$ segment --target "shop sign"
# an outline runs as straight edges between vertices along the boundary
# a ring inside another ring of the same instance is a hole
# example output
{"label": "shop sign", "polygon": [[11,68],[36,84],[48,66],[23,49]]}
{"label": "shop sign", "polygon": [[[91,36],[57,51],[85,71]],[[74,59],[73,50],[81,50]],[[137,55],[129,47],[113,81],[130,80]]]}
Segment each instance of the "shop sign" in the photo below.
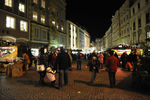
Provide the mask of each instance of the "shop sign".
{"label": "shop sign", "polygon": [[7,47],[0,47],[0,62],[2,60],[3,61],[15,59],[17,58],[17,49],[18,51],[17,46],[9,46]]}

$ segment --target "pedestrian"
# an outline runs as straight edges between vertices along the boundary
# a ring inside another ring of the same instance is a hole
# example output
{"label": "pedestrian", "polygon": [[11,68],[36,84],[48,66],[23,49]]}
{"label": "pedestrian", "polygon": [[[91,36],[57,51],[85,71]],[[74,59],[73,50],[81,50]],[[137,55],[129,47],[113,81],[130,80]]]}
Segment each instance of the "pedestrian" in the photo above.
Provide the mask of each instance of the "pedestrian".
{"label": "pedestrian", "polygon": [[34,56],[34,63],[36,70],[37,68],[37,63],[38,57],[36,56]]}
{"label": "pedestrian", "polygon": [[23,54],[23,65],[24,63],[23,68],[24,66],[23,71],[24,69],[27,73],[29,69],[30,60],[28,54],[27,55],[27,50],[25,50]]}
{"label": "pedestrian", "polygon": [[52,55],[52,65],[56,71],[57,73],[57,69],[56,62],[57,54],[55,50]]}
{"label": "pedestrian", "polygon": [[39,64],[38,62],[39,65],[44,65],[45,69],[44,67],[44,71],[38,71],[40,75],[40,78],[39,83],[43,85],[44,83],[45,85],[44,78],[46,74],[46,69],[48,66],[48,58],[46,54],[44,52],[44,48],[42,48],[41,47],[40,52],[38,60]]}
{"label": "pedestrian", "polygon": [[58,67],[59,71],[59,89],[63,88],[62,87],[62,78],[64,72],[64,84],[67,85],[68,85],[68,69],[71,65],[70,57],[69,57],[68,53],[65,52],[62,46],[60,49],[60,54],[59,52],[56,60],[56,63]]}
{"label": "pedestrian", "polygon": [[103,60],[104,56],[102,52],[99,54],[99,56],[100,68],[103,68]]}
{"label": "pedestrian", "polygon": [[51,52],[49,52],[48,55],[48,66],[52,66],[53,65],[52,62],[52,57],[53,53]]}
{"label": "pedestrian", "polygon": [[81,70],[81,68],[82,60],[81,62],[82,55],[79,51],[77,54],[77,70]]}
{"label": "pedestrian", "polygon": [[117,52],[115,52],[114,56],[118,58],[119,59]]}
{"label": "pedestrian", "polygon": [[69,58],[70,56],[71,65],[69,69],[71,72],[72,70],[72,54],[70,49],[68,52]]}
{"label": "pedestrian", "polygon": [[105,65],[108,69],[108,73],[109,77],[110,85],[111,88],[114,88],[116,84],[116,79],[115,74],[116,76],[117,69],[119,65],[119,61],[114,55],[114,51],[110,50],[112,51],[109,51],[110,56],[106,59]]}
{"label": "pedestrian", "polygon": [[125,68],[127,67],[125,67],[128,59],[127,60],[128,56],[126,52],[124,52],[121,56],[122,68],[126,69]]}
{"label": "pedestrian", "polygon": [[137,64],[136,71],[140,71],[141,65],[142,65],[141,62],[142,56],[141,55],[137,55],[137,62],[136,66]]}
{"label": "pedestrian", "polygon": [[133,50],[131,50],[131,52],[128,57],[128,58],[130,62],[133,66],[133,71],[136,71],[137,67],[137,56],[135,51]]}
{"label": "pedestrian", "polygon": [[96,73],[98,73],[99,69],[100,63],[98,59],[97,55],[94,55],[93,53],[92,58],[88,66],[90,67],[90,71],[92,71],[92,73],[90,83],[91,85],[93,83],[96,77]]}

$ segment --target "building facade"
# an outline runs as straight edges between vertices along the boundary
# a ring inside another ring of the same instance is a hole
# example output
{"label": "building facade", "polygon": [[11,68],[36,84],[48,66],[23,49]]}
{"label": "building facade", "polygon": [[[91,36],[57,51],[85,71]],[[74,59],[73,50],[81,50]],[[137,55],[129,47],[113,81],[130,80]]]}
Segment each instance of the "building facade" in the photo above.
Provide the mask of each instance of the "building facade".
{"label": "building facade", "polygon": [[73,49],[74,50],[78,49],[77,44],[79,43],[78,41],[79,39],[78,40],[79,36],[78,38],[79,34],[79,30],[78,32],[79,29],[77,25],[72,22],[68,20],[67,21],[67,45],[68,49]]}
{"label": "building facade", "polygon": [[115,13],[115,14],[112,19],[112,45],[114,46],[120,44],[120,38],[119,40],[120,36],[120,23],[119,16],[120,18],[119,14],[119,10],[118,9]]}
{"label": "building facade", "polygon": [[66,38],[67,40],[66,27],[66,4],[65,0],[50,0],[49,3],[49,16],[50,30],[50,34],[49,39],[50,37],[50,42],[49,47],[52,48],[50,47],[54,47],[56,48],[61,46],[66,47],[67,43]]}
{"label": "building facade", "polygon": [[28,7],[27,2],[28,4],[28,0],[1,0],[0,3],[0,23],[1,21],[0,28],[0,39],[2,40],[6,40],[12,42],[18,43],[23,42],[27,43],[29,40],[29,23],[30,23],[28,19],[28,9],[27,9]]}
{"label": "building facade", "polygon": [[49,41],[49,33],[50,35],[49,26],[49,21],[48,6],[49,6],[48,4],[48,0],[29,0],[28,4],[29,6],[29,10],[28,8],[29,13],[28,14],[30,21],[30,48],[35,49],[40,49],[42,47],[48,47]]}
{"label": "building facade", "polygon": [[89,53],[90,41],[90,37],[89,33],[85,30],[84,31],[84,41],[85,39],[84,43],[84,47],[83,51],[86,53]]}
{"label": "building facade", "polygon": [[126,0],[122,6],[121,6],[119,10],[120,16],[120,44],[127,45],[129,45],[131,43],[130,38],[130,15],[131,17],[130,13],[129,4],[129,0]]}
{"label": "building facade", "polygon": [[78,37],[77,38],[78,44],[78,48],[81,50],[83,50],[85,46],[85,32],[80,26],[79,28]]}
{"label": "building facade", "polygon": [[[112,33],[108,38],[106,35],[100,40],[105,40],[106,37],[106,41],[108,41],[107,39],[110,38],[111,38],[112,44],[111,42],[112,46],[111,47],[114,47],[121,44],[125,45],[129,45],[133,47],[138,47],[142,48],[145,46],[150,46],[150,0],[126,0],[122,6],[118,9],[112,19],[112,23],[110,27],[111,27]],[[107,30],[105,34],[108,34],[108,31]],[[105,46],[103,45],[101,45],[101,48]],[[106,42],[106,43],[110,44],[110,42]],[[100,41],[103,42],[105,41]],[[99,43],[102,44],[104,43]],[[109,47],[111,46],[107,46]]]}
{"label": "building facade", "polygon": [[130,21],[131,31],[130,36],[131,34],[131,44],[134,45],[140,45],[145,44],[149,41],[146,40],[148,40],[150,35],[149,36],[150,28],[150,20],[149,22],[150,16],[149,17],[150,11],[150,1],[148,0],[137,0],[130,8],[131,16]]}
{"label": "building facade", "polygon": [[90,43],[90,36],[88,32],[83,28],[79,26],[68,20],[67,21],[67,49],[77,50],[81,50],[85,53],[89,51]]}

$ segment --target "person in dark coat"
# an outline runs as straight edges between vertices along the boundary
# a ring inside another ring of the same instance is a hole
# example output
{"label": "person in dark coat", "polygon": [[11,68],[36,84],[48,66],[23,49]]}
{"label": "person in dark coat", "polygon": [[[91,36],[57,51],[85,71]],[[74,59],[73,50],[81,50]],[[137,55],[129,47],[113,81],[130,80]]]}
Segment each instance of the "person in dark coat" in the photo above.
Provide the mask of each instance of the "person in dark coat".
{"label": "person in dark coat", "polygon": [[46,54],[44,52],[44,48],[41,48],[40,51],[39,58],[38,59],[39,65],[44,65],[45,69],[44,71],[39,71],[40,77],[39,83],[42,84],[44,84],[44,78],[46,74],[46,69],[48,66],[48,58]]}
{"label": "person in dark coat", "polygon": [[125,69],[127,67],[125,67],[127,62],[127,58],[128,56],[126,52],[125,52],[121,55],[122,67],[123,68]]}
{"label": "person in dark coat", "polygon": [[128,57],[129,62],[133,65],[133,71],[135,71],[137,67],[137,56],[135,52],[135,51],[132,50]]}
{"label": "person in dark coat", "polygon": [[62,87],[62,78],[64,72],[64,84],[67,85],[68,83],[68,69],[71,65],[70,57],[69,57],[68,53],[65,52],[62,46],[60,49],[60,54],[59,52],[56,60],[56,63],[58,67],[59,71],[59,89],[63,88]]}
{"label": "person in dark coat", "polygon": [[93,54],[92,52],[91,57],[88,63],[89,69],[92,73],[90,83],[92,84],[94,81],[96,77],[96,73],[98,73],[100,65],[100,61],[98,59],[97,55],[95,51],[93,51]]}
{"label": "person in dark coat", "polygon": [[79,52],[77,54],[77,70],[81,70],[81,63],[82,65],[81,56],[82,54]]}
{"label": "person in dark coat", "polygon": [[30,61],[29,68],[33,67],[32,66],[33,58],[32,52],[31,54],[31,49],[28,49],[28,54]]}
{"label": "person in dark coat", "polygon": [[51,66],[52,64],[52,53],[51,51],[48,55],[48,65]]}

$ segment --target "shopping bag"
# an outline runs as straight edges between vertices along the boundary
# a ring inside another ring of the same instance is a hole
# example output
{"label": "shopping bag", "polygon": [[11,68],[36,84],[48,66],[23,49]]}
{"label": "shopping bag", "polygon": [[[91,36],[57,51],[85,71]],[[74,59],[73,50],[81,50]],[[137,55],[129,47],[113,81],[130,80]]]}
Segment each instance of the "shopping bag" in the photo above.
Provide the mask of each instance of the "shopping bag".
{"label": "shopping bag", "polygon": [[44,65],[37,65],[37,71],[44,71],[45,69]]}
{"label": "shopping bag", "polygon": [[55,76],[56,70],[52,70],[52,69],[53,68],[49,67],[46,69],[47,73],[46,74],[48,79],[50,82],[55,81]]}
{"label": "shopping bag", "polygon": [[54,74],[47,72],[46,74],[48,79],[50,82],[55,81],[55,74]]}

